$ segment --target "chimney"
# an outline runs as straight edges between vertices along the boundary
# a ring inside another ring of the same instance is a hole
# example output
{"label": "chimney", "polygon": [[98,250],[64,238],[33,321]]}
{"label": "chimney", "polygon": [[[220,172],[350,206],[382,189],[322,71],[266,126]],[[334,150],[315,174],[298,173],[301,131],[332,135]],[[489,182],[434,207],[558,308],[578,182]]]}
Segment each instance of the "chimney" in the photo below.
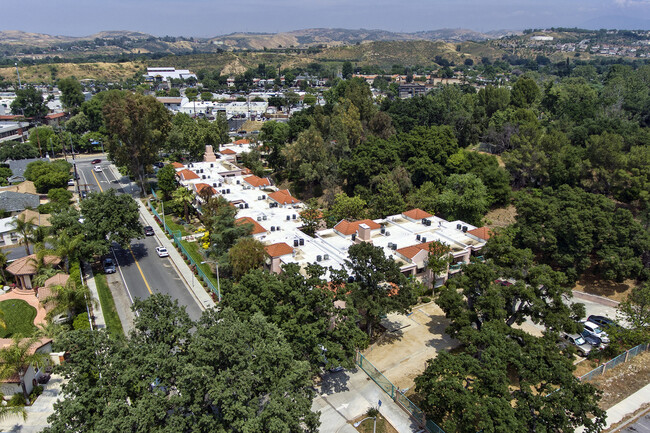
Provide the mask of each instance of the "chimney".
{"label": "chimney", "polygon": [[358,226],[358,236],[360,240],[365,242],[370,241],[371,235],[371,230],[369,226],[367,224],[363,223]]}

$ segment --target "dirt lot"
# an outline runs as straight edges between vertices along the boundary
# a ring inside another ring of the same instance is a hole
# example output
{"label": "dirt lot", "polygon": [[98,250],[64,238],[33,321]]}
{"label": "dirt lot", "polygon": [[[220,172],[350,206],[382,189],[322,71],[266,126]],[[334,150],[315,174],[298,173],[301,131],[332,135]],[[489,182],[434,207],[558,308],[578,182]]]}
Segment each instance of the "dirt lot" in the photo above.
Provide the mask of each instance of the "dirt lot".
{"label": "dirt lot", "polygon": [[620,301],[624,300],[631,289],[635,287],[635,280],[626,280],[621,283],[619,283],[612,281],[607,281],[595,276],[591,272],[587,271],[580,280],[576,283],[575,290],[606,297],[613,300]]}
{"label": "dirt lot", "polygon": [[401,389],[407,389],[414,386],[414,379],[425,370],[427,360],[434,358],[439,350],[447,350],[457,345],[457,341],[443,333],[448,324],[443,312],[435,303],[431,302],[414,308],[410,315],[391,314],[381,323],[390,331],[385,333],[380,340],[362,354],[392,382]]}
{"label": "dirt lot", "polygon": [[635,392],[642,388],[650,382],[650,352],[645,352],[629,361],[614,368],[603,375],[599,376],[590,382],[604,392],[600,404],[602,409],[608,409]]}
{"label": "dirt lot", "polygon": [[489,228],[505,227],[515,222],[516,214],[516,209],[514,205],[509,206],[504,208],[499,208],[489,211],[485,218],[486,222],[487,222],[486,226]]}

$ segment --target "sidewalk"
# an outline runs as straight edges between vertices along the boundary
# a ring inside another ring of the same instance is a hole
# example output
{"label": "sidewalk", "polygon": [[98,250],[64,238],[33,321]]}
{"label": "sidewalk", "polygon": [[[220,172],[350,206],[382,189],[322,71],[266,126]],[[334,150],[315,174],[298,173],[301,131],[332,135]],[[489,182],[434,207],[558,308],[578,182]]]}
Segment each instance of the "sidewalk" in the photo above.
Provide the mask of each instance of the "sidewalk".
{"label": "sidewalk", "polygon": [[106,325],[99,297],[91,267],[90,265],[84,262],[83,265],[84,279],[89,289],[91,297],[91,303],[92,313],[94,317],[94,321],[96,329],[106,329]]}
{"label": "sidewalk", "polygon": [[[650,383],[633,394],[623,400],[606,411],[607,414],[606,419],[606,424],[602,431],[606,431],[614,425],[620,422],[627,416],[633,414],[637,411],[644,405],[650,402]],[[580,433],[584,431],[584,427],[580,427],[575,430],[576,433]]]}
{"label": "sidewalk", "polygon": [[177,272],[183,280],[187,288],[197,301],[203,310],[217,306],[210,296],[205,290],[199,280],[190,269],[181,255],[177,250],[172,240],[170,240],[155,220],[153,216],[141,200],[136,200],[140,208],[140,214],[146,225],[152,226],[156,237],[161,245],[167,248],[171,260]]}
{"label": "sidewalk", "polygon": [[4,419],[0,420],[0,431],[4,432],[21,433],[36,433],[40,432],[49,425],[47,418],[54,413],[54,403],[64,399],[60,396],[61,388],[65,380],[59,375],[53,374],[48,384],[44,385],[44,391],[32,405],[25,408],[27,415],[27,419],[23,420],[19,415],[11,415]]}
{"label": "sidewalk", "polygon": [[422,430],[403,409],[398,406],[392,399],[359,368],[352,370],[346,370],[334,373],[329,373],[317,389],[318,394],[312,403],[312,410],[321,412],[320,420],[321,424],[319,431],[323,433],[355,433],[356,431],[349,422],[363,415],[370,407],[377,407],[381,400],[380,412],[391,424],[400,433],[418,432]]}

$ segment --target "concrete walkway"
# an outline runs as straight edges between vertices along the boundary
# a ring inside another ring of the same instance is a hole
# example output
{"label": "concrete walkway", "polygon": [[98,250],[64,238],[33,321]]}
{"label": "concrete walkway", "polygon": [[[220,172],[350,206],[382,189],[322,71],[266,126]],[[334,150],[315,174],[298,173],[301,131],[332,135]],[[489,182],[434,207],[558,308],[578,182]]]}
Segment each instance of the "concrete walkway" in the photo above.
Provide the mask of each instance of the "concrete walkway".
{"label": "concrete walkway", "polygon": [[58,400],[64,380],[60,375],[53,374],[49,382],[44,387],[44,391],[37,399],[32,406],[26,407],[27,419],[23,420],[21,416],[12,415],[0,421],[0,431],[5,432],[35,433],[40,432],[49,425],[47,418],[54,413],[54,403]]}
{"label": "concrete walkway", "polygon": [[363,415],[370,407],[377,407],[381,400],[380,412],[399,433],[419,432],[421,429],[402,408],[397,405],[391,398],[360,369],[356,369],[327,374],[317,389],[318,394],[312,403],[312,410],[321,412],[320,420],[321,424],[319,431],[323,433],[355,433],[356,431],[349,422]]}
{"label": "concrete walkway", "polygon": [[88,286],[91,295],[92,311],[94,318],[94,322],[96,329],[106,329],[106,324],[101,305],[93,273],[90,265],[84,262],[83,265],[84,278],[87,286]]}
{"label": "concrete walkway", "polygon": [[[633,414],[646,404],[650,402],[650,383],[633,394],[623,400],[606,411],[607,415],[606,420],[606,424],[603,431],[606,431],[614,425],[621,422],[626,416]],[[584,429],[582,426],[574,430],[578,433],[582,433]]]}

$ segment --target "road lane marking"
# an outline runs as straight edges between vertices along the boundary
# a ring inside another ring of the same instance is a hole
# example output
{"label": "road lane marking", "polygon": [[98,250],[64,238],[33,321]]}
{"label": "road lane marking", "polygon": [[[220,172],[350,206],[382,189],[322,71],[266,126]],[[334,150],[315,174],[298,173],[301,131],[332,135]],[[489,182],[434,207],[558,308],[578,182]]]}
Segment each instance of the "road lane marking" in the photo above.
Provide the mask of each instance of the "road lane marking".
{"label": "road lane marking", "polygon": [[100,190],[100,192],[103,192],[103,190],[95,174],[94,168],[91,172]]}
{"label": "road lane marking", "polygon": [[130,246],[129,245],[129,250],[139,271],[144,282],[150,294],[153,295],[153,293],[150,287],[146,278],[145,277],[141,267],[138,262]]}

